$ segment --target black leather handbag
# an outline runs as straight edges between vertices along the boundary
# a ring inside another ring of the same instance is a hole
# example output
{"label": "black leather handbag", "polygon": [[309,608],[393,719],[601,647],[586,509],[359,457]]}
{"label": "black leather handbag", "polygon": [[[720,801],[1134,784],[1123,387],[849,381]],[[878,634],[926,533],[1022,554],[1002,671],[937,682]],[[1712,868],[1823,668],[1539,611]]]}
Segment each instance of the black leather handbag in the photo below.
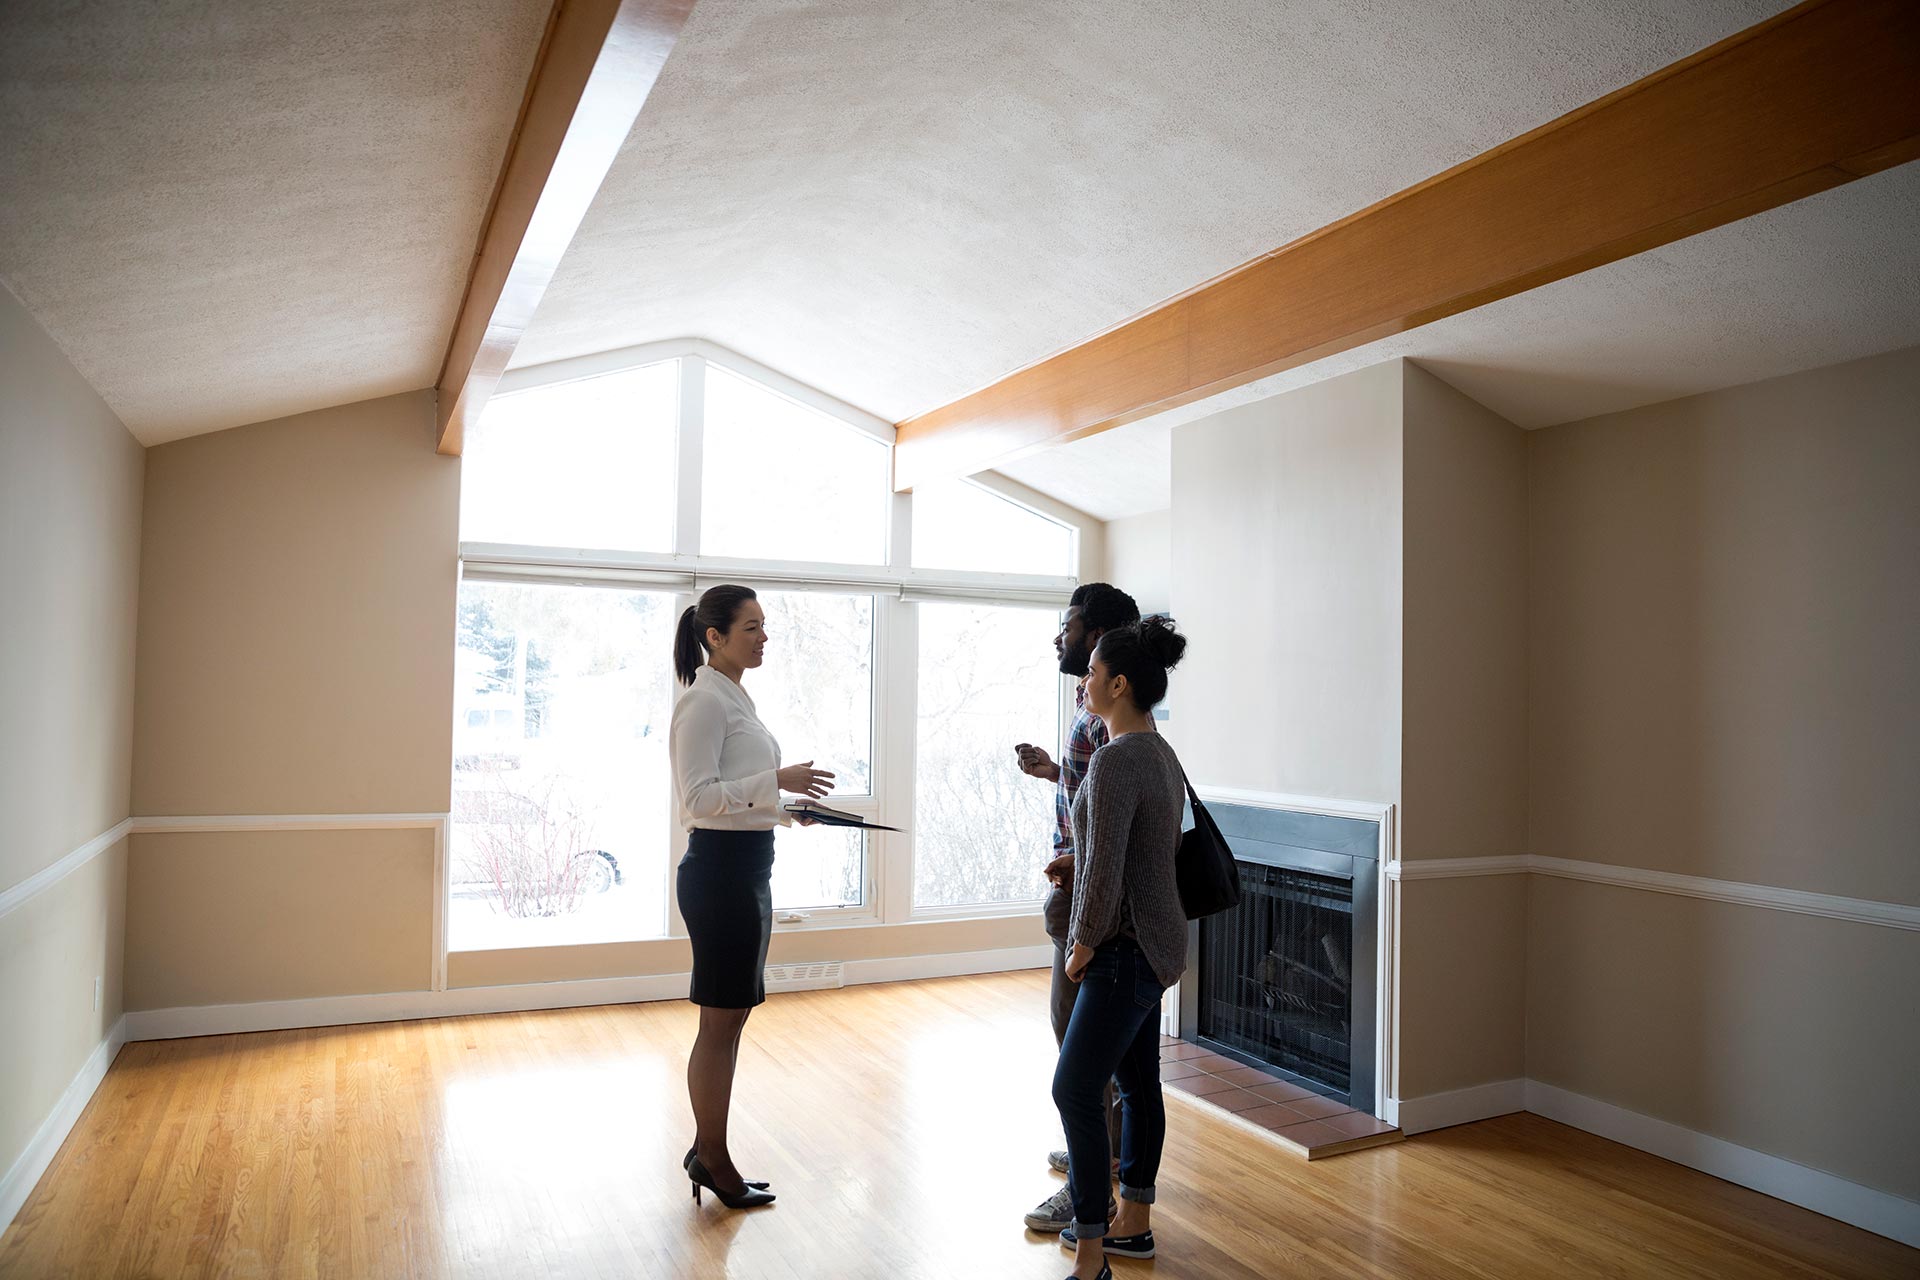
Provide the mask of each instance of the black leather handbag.
{"label": "black leather handbag", "polygon": [[1176,884],[1187,919],[1199,919],[1236,906],[1241,901],[1242,891],[1237,865],[1230,848],[1183,771],[1183,776],[1194,820],[1194,827],[1182,833],[1175,861]]}

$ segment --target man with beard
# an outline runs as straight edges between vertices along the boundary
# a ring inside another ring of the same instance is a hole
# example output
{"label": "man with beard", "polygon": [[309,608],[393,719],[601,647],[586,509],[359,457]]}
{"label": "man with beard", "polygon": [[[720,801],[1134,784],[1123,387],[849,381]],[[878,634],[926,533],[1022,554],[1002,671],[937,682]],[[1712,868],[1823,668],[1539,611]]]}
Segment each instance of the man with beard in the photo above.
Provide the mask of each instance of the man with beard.
{"label": "man with beard", "polygon": [[[1051,887],[1043,909],[1046,926],[1054,947],[1050,996],[1051,1023],[1058,1044],[1065,1035],[1079,987],[1066,976],[1067,938],[1073,897],[1071,880],[1074,857],[1071,805],[1095,751],[1108,741],[1107,727],[1087,710],[1084,685],[1076,685],[1076,712],[1058,763],[1043,749],[1023,742],[1014,748],[1021,770],[1029,776],[1057,784],[1053,857],[1045,869]],[[1087,675],[1094,647],[1108,630],[1139,621],[1140,614],[1134,598],[1107,583],[1089,583],[1076,588],[1054,642],[1061,672],[1081,683]],[[1074,1221],[1074,1209],[1068,1185],[1064,1185],[1024,1217],[1027,1226],[1035,1231],[1057,1232]],[[1119,1151],[1121,1114],[1111,1080],[1105,1093],[1112,1151]],[[1069,1169],[1066,1150],[1049,1152],[1049,1166],[1063,1174]]]}

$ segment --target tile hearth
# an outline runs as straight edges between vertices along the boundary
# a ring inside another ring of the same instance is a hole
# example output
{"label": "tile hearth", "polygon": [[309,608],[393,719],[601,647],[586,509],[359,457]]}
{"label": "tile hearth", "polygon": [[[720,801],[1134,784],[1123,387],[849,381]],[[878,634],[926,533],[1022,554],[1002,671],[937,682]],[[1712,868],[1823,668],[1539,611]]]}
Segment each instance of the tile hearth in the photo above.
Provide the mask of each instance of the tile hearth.
{"label": "tile hearth", "polygon": [[1309,1090],[1196,1045],[1163,1035],[1161,1039],[1161,1076],[1164,1089],[1184,1094],[1191,1103],[1212,1106],[1240,1125],[1262,1132],[1310,1160],[1404,1140],[1398,1129]]}

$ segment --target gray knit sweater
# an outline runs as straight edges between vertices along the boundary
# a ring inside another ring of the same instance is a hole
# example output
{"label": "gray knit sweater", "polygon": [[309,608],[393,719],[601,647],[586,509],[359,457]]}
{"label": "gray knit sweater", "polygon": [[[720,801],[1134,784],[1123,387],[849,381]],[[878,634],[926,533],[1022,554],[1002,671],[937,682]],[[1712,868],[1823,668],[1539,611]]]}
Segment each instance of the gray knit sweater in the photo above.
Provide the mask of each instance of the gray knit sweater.
{"label": "gray knit sweater", "polygon": [[1174,866],[1183,817],[1184,781],[1177,755],[1158,732],[1126,733],[1097,750],[1071,808],[1075,845],[1072,913],[1067,941],[1095,947],[1121,935],[1133,937],[1164,986],[1171,986],[1183,974],[1187,953],[1188,923],[1178,895]]}

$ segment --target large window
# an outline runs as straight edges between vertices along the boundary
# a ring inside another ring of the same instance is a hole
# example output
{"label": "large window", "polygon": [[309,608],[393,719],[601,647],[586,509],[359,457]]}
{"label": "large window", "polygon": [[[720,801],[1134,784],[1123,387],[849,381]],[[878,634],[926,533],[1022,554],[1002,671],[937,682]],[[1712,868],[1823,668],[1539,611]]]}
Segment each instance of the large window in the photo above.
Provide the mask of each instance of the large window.
{"label": "large window", "polygon": [[880,564],[886,551],[887,448],[882,443],[816,411],[802,407],[725,370],[708,365],[705,386],[705,425],[701,552],[711,556],[864,564]]}
{"label": "large window", "polygon": [[749,676],[750,691],[762,720],[779,740],[790,763],[810,760],[836,774],[836,794],[844,798],[872,795],[875,628],[875,597],[819,593],[760,591],[759,599],[765,613],[768,641],[765,665]]}
{"label": "large window", "polygon": [[[767,663],[747,679],[762,720],[781,743],[785,763],[811,761],[837,775],[832,805],[841,808],[873,794],[873,747],[875,598],[804,592],[761,592],[760,599],[767,616]],[[865,844],[857,831],[819,826],[781,831],[776,842],[774,902],[778,909],[852,906],[863,902]]]}
{"label": "large window", "polygon": [[968,481],[951,481],[920,487],[913,496],[913,562],[919,568],[982,571],[1017,574],[1072,574],[1075,537],[1066,526],[1040,515]]}
{"label": "large window", "polygon": [[669,795],[665,733],[671,709],[667,664],[674,620],[671,596],[632,590],[469,582],[460,591],[455,706],[453,811],[449,835],[449,946],[469,950],[661,936],[665,920],[665,851]]}
{"label": "large window", "polygon": [[920,630],[916,804],[917,843],[912,897],[917,908],[1009,903],[1041,898],[1046,888],[1042,869],[1052,855],[1055,787],[1024,775],[1014,764],[1016,743],[1033,743],[1059,755],[1061,678],[1052,641],[1059,627],[1056,613],[975,605],[922,604]]}
{"label": "large window", "polygon": [[676,362],[664,361],[620,373],[500,396],[490,400],[464,448],[460,521],[462,541],[664,552],[673,550],[675,433],[678,402]]}
{"label": "large window", "polygon": [[895,498],[885,424],[716,352],[688,342],[625,365],[605,356],[546,371],[518,371],[471,431],[462,470],[462,559],[455,709],[454,809],[448,839],[447,942],[454,951],[664,937],[680,929],[672,903],[673,869],[685,847],[671,795],[666,732],[679,688],[671,677],[671,638],[680,613],[717,580],[753,584],[769,619],[766,661],[744,683],[789,765],[810,759],[838,776],[831,804],[902,830],[867,832],[820,826],[777,831],[773,890],[777,929],[846,922],[905,923],[921,916],[1032,911],[1053,832],[1053,787],[1020,774],[1012,746],[1030,740],[1058,752],[1064,686],[1050,642],[1074,581],[1075,530],[975,484],[958,482]]}

